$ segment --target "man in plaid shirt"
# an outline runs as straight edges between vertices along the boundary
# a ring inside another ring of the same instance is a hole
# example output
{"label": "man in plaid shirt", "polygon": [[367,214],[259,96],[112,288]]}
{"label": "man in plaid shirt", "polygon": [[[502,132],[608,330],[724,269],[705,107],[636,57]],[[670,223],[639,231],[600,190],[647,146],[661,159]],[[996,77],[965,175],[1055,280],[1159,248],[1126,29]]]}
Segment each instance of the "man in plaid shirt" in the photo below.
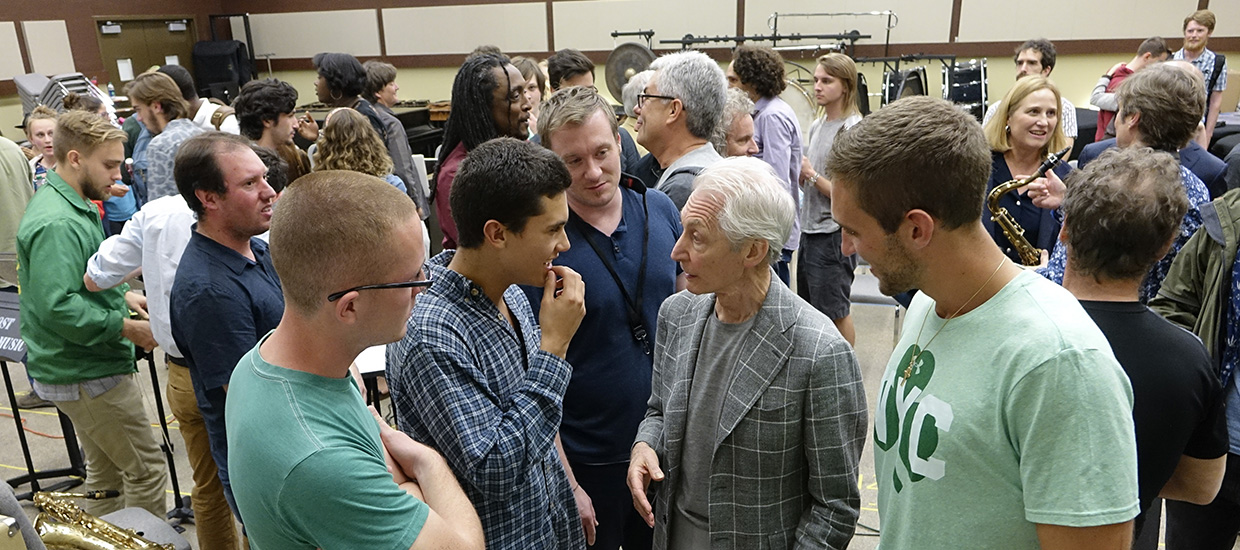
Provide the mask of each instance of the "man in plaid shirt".
{"label": "man in plaid shirt", "polygon": [[[480,515],[488,549],[578,549],[586,547],[574,497],[560,457],[557,435],[562,415],[562,401],[572,370],[564,356],[585,312],[583,282],[576,272],[551,262],[570,246],[564,228],[569,218],[565,192],[572,180],[562,161],[550,150],[511,138],[497,138],[475,148],[462,164],[451,189],[450,205],[459,233],[459,250],[447,250],[429,261],[427,271],[434,284],[420,297],[404,339],[389,346],[387,374],[400,429],[443,454]],[[542,286],[544,292],[537,324],[528,301],[518,284]]]}

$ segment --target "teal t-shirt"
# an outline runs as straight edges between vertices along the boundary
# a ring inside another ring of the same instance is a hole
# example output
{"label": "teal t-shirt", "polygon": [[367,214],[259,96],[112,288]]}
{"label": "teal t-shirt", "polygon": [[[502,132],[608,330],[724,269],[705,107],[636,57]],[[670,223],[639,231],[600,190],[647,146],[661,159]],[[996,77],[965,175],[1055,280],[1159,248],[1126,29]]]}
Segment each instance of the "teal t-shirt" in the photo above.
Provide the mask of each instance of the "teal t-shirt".
{"label": "teal t-shirt", "polygon": [[381,550],[410,548],[428,517],[429,507],[397,486],[386,469],[376,421],[367,409],[351,376],[335,380],[266,363],[258,350],[266,337],[238,362],[230,381],[226,417],[231,485],[251,544],[256,549],[324,549],[363,548]]}
{"label": "teal t-shirt", "polygon": [[[1069,292],[1032,272],[1024,271],[984,304],[946,324],[932,310],[935,302],[921,293],[911,303],[902,337],[883,375],[875,416],[874,448],[883,549],[1038,549],[1035,523],[1082,527],[1122,523],[1138,514],[1138,488],[1131,386],[1104,336]],[[922,347],[941,328],[906,381],[902,379],[920,332]]]}

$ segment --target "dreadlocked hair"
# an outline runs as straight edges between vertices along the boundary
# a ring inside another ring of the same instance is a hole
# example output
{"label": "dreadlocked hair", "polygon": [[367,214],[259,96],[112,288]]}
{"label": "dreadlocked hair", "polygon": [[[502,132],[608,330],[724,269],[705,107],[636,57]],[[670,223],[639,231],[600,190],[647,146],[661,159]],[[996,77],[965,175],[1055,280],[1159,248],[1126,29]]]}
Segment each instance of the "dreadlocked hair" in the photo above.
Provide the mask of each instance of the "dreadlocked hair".
{"label": "dreadlocked hair", "polygon": [[500,136],[491,115],[493,92],[499,84],[492,73],[493,69],[502,68],[511,62],[505,55],[488,53],[468,57],[455,77],[452,89],[452,109],[444,128],[444,141],[439,153],[436,171],[436,178],[450,153],[462,142],[468,152],[483,143]]}

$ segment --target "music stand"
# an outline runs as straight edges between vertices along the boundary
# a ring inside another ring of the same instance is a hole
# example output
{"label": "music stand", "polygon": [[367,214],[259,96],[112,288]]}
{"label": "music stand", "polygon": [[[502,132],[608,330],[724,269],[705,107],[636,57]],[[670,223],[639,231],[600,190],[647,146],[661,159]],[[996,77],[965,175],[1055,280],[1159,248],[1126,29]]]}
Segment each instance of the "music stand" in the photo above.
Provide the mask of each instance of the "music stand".
{"label": "music stand", "polygon": [[[70,463],[70,467],[47,470],[35,470],[12,383],[7,361],[23,362],[25,358],[25,344],[20,338],[19,305],[19,294],[0,291],[0,340],[0,368],[3,372],[4,381],[26,467],[27,474],[8,479],[7,483],[14,488],[29,483],[32,491],[14,494],[20,500],[31,500],[34,493],[42,490],[61,491],[81,485],[86,476],[84,462],[72,423],[67,416],[57,409],[58,414]],[[39,481],[62,477],[71,478],[42,488]]]}
{"label": "music stand", "polygon": [[146,351],[136,346],[134,351],[139,354],[138,358],[146,360],[150,371],[155,404],[160,423],[162,439],[160,446],[164,453],[168,466],[174,497],[175,506],[167,512],[166,518],[173,521],[169,523],[179,531],[183,530],[179,523],[194,523],[194,515],[191,505],[191,498],[181,494],[169,431],[161,395],[161,387],[152,351]]}

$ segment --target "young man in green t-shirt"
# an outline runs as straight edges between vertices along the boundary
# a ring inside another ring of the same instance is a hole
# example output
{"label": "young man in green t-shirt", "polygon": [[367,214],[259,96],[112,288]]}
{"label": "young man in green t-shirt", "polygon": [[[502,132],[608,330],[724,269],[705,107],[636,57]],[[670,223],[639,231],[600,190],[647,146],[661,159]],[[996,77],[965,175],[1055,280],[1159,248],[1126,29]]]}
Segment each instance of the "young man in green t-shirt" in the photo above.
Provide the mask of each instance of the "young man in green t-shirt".
{"label": "young man in green t-shirt", "polygon": [[1132,390],[1106,339],[1069,292],[1008,260],[988,236],[979,218],[990,170],[989,150],[977,121],[944,100],[922,97],[900,100],[870,116],[836,139],[828,164],[834,185],[833,213],[843,230],[842,252],[867,258],[884,294],[921,289],[910,305],[903,335],[883,375],[875,415],[874,451],[883,548],[1024,549],[1129,548],[1138,501]]}
{"label": "young man in green t-shirt", "polygon": [[366,409],[356,381],[349,376],[351,363],[363,349],[401,339],[418,291],[429,284],[424,275],[421,224],[412,201],[383,180],[353,172],[324,171],[305,176],[284,195],[272,218],[271,252],[286,304],[280,324],[239,362],[230,380],[226,416],[232,487],[253,548],[483,548],[485,544],[479,518],[441,454],[391,428]]}

